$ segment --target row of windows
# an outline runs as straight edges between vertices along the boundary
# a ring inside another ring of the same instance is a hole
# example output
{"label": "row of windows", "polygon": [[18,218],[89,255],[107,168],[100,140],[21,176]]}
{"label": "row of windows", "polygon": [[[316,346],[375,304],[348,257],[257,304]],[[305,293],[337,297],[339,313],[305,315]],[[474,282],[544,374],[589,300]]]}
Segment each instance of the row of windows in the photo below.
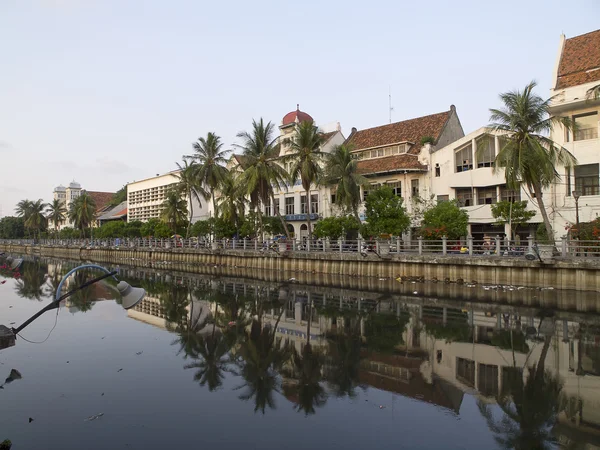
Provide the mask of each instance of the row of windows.
{"label": "row of windows", "polygon": [[[474,160],[473,144],[471,143],[455,151],[455,172],[461,172],[467,171],[473,169],[473,162],[476,159],[476,168],[493,167],[495,158],[495,139],[489,135],[484,138],[480,139],[476,142],[477,149],[475,153],[476,158]],[[505,144],[505,140],[500,137],[500,148]],[[439,176],[437,168],[436,169],[436,176]]]}
{"label": "row of windows", "polygon": [[[384,183],[385,186],[392,188],[394,194],[399,197],[402,197],[402,181],[392,182]],[[419,197],[420,192],[419,187],[419,179],[411,179],[411,197]],[[365,201],[369,193],[373,190],[379,188],[383,184],[372,184],[369,190],[365,189],[363,191],[363,201]]]}
{"label": "row of windows", "polygon": [[360,151],[355,153],[359,159],[368,159],[395,155],[399,154],[403,154],[407,152],[409,148],[409,144],[405,143],[403,144],[397,145],[375,149]]}
{"label": "row of windows", "polygon": [[[270,216],[275,216],[278,210],[281,214],[280,205],[280,199],[276,198],[274,205],[270,202],[265,207],[265,215]],[[296,214],[295,205],[295,196],[285,197],[285,215],[291,215]],[[319,214],[319,194],[310,194],[310,214]],[[307,214],[307,206],[306,195],[300,195],[300,214]]]}
{"label": "row of windows", "polygon": [[[501,201],[511,201],[509,202],[521,201],[520,190],[511,190],[504,185],[499,187],[499,195],[498,197],[498,190],[496,186],[490,187],[466,188],[455,188],[455,196],[461,206],[466,207],[475,205],[474,200],[475,198],[477,201],[477,205],[493,204],[497,203],[499,196],[500,200]],[[447,196],[438,196],[438,201],[448,200]]]}

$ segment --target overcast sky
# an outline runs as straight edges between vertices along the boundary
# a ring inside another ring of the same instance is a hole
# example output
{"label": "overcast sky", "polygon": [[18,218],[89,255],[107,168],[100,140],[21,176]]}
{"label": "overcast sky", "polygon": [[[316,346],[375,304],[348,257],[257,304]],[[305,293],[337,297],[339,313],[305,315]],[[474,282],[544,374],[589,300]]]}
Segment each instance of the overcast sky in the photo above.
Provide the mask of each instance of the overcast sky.
{"label": "overcast sky", "polygon": [[228,148],[235,140],[236,133],[249,128],[252,119],[261,117],[279,124],[283,116],[298,104],[320,124],[339,121],[346,136],[352,127],[365,128],[388,123],[388,88],[392,86],[393,122],[446,110],[454,103],[466,133],[488,123],[488,108],[498,106],[498,93],[522,87],[533,78],[539,82],[538,94],[548,96],[561,32],[570,37],[600,28],[600,1],[592,0],[414,1],[378,1],[359,2],[335,0],[272,1],[126,0],[0,0],[0,216],[12,215],[16,202],[25,198],[51,200],[53,187],[76,180],[87,190],[115,191],[125,183],[172,170],[183,154],[192,153],[191,143],[211,130],[219,134]]}

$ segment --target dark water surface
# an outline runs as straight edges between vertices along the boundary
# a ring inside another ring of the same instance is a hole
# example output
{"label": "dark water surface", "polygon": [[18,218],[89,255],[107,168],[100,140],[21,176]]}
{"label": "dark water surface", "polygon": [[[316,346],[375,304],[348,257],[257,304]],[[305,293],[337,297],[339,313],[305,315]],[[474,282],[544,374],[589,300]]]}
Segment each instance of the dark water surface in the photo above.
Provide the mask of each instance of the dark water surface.
{"label": "dark water surface", "polygon": [[[594,299],[586,296],[586,308],[568,307],[584,294],[483,286],[456,288],[452,300],[445,295],[431,295],[432,290],[444,291],[448,286],[428,287],[428,297],[418,295],[426,283],[404,281],[413,296],[373,291],[254,280],[231,276],[174,274],[150,268],[120,268],[121,277],[149,291],[145,301],[127,312],[119,304],[109,283],[92,286],[32,323],[11,347],[0,350],[0,380],[10,378],[0,391],[0,439],[11,439],[14,449],[155,449],[193,447],[280,449],[334,448],[345,449],[449,448],[456,449],[507,448],[598,448],[600,444],[600,327]],[[24,262],[19,279],[0,271],[0,324],[17,326],[50,301],[61,276],[77,264],[67,261],[33,260]],[[490,291],[509,292],[513,300],[494,303],[474,300]],[[69,290],[92,275],[83,272],[70,281]],[[526,306],[534,296],[538,306]]]}

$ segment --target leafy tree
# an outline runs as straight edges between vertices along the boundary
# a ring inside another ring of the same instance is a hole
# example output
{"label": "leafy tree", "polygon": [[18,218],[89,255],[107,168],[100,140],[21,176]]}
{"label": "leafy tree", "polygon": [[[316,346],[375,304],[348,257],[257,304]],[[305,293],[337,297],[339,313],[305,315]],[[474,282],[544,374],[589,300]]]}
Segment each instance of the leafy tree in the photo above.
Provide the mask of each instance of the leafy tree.
{"label": "leafy tree", "polygon": [[193,216],[193,199],[196,199],[201,206],[201,201],[200,196],[207,200],[210,196],[205,190],[201,182],[197,176],[198,170],[199,170],[194,162],[190,163],[185,159],[183,166],[178,163],[176,163],[179,169],[179,173],[175,176],[179,178],[180,188],[187,196],[189,207],[189,216],[187,228],[185,234],[186,238],[190,238],[190,228],[192,224]]}
{"label": "leafy tree", "polygon": [[153,231],[153,236],[156,238],[168,238],[173,235],[173,231],[167,224],[163,222],[159,222],[156,226]]}
{"label": "leafy tree", "polygon": [[338,239],[346,236],[350,233],[358,231],[360,227],[360,222],[353,216],[333,216],[319,220],[315,225],[314,234],[317,238],[321,238]]}
{"label": "leafy tree", "polygon": [[140,229],[141,235],[143,237],[155,236],[154,235],[154,231],[156,227],[160,224],[159,220],[155,218],[150,218],[147,222],[143,223]]}
{"label": "leafy tree", "polygon": [[506,201],[502,201],[492,205],[491,206],[492,215],[496,220],[495,224],[500,225],[509,224],[511,235],[508,239],[512,239],[512,235],[516,234],[518,226],[526,223],[535,216],[535,212],[526,210],[528,201],[520,201],[514,202]]}
{"label": "leafy tree", "polygon": [[264,231],[269,234],[273,236],[281,235],[285,234],[285,230],[280,220],[276,217],[264,217],[263,222]]}
{"label": "leafy tree", "polygon": [[190,232],[191,236],[208,238],[212,235],[214,228],[214,218],[211,218],[207,220],[200,220],[195,222],[192,226]]}
{"label": "leafy tree", "polygon": [[458,239],[462,236],[467,236],[468,216],[467,212],[461,209],[458,205],[457,201],[446,201],[440,202],[423,212],[423,219],[420,232],[423,237],[430,239],[438,239],[445,235],[449,239],[453,240]]}
{"label": "leafy tree", "polygon": [[37,231],[38,236],[40,236],[41,231],[45,230],[47,226],[47,220],[44,214],[47,205],[41,198],[35,201],[25,200],[20,201],[15,209],[17,216],[23,218],[25,228],[31,231],[35,235]]}
{"label": "leafy tree", "polygon": [[96,205],[94,200],[86,191],[82,191],[80,195],[71,203],[68,215],[70,220],[76,227],[82,231],[84,238],[85,236],[85,229],[91,227],[96,215]]}
{"label": "leafy tree", "polygon": [[65,221],[67,212],[67,210],[63,203],[58,199],[54,199],[51,204],[49,204],[46,211],[47,215],[47,219],[53,223],[56,231],[58,231],[60,224]]}
{"label": "leafy tree", "polygon": [[74,229],[71,227],[66,227],[61,230],[60,230],[59,234],[60,238],[65,239],[77,239],[81,237],[81,231],[76,229]]}
{"label": "leafy tree", "polygon": [[223,219],[232,223],[236,229],[239,229],[241,221],[244,215],[244,198],[245,196],[244,187],[240,181],[242,177],[236,174],[228,173],[221,184],[220,191],[220,197],[218,200],[218,208]]}
{"label": "leafy tree", "polygon": [[368,195],[365,203],[366,215],[366,223],[363,227],[362,235],[367,236],[378,236],[382,234],[389,234],[397,236],[401,235],[410,225],[410,219],[405,209],[402,205],[403,201],[401,197],[394,195],[393,190],[388,186],[384,185],[375,190],[371,191]]}
{"label": "leafy tree", "polygon": [[335,196],[336,204],[340,206],[343,212],[352,213],[359,222],[358,208],[361,202],[361,198],[360,187],[367,188],[371,185],[366,178],[358,173],[358,157],[352,153],[352,148],[344,144],[335,147],[330,154],[326,155],[326,162],[322,184],[335,187]]}
{"label": "leafy tree", "polygon": [[187,202],[182,196],[181,188],[178,185],[169,189],[166,194],[163,202],[161,205],[161,220],[169,226],[173,233],[177,232],[177,228],[186,222],[187,210]]}
{"label": "leafy tree", "polygon": [[[242,150],[244,159],[243,172],[240,182],[244,187],[243,194],[250,198],[250,207],[256,211],[259,225],[259,232],[262,232],[262,206],[270,202],[275,205],[274,189],[283,190],[289,177],[287,173],[278,160],[280,148],[276,143],[277,138],[274,138],[275,126],[269,121],[266,125],[261,117],[259,122],[253,120],[251,132],[241,132],[236,136],[242,140],[242,145],[235,145]],[[290,238],[285,221],[281,215],[279,209],[275,209],[276,214],[282,223],[287,237]]]}
{"label": "leafy tree", "polygon": [[197,163],[196,168],[196,174],[197,182],[195,187],[199,189],[204,186],[208,187],[212,196],[212,200],[215,217],[218,217],[218,212],[215,193],[220,187],[227,174],[228,170],[225,166],[227,162],[226,155],[231,151],[227,150],[222,150],[223,145],[220,137],[213,132],[209,132],[205,138],[199,138],[197,142],[193,143],[195,154],[184,157],[193,159]]}
{"label": "leafy tree", "polygon": [[321,150],[322,137],[318,130],[318,127],[311,121],[304,121],[297,125],[296,131],[294,137],[291,142],[290,153],[282,157],[282,163],[291,163],[289,178],[292,186],[299,178],[306,194],[306,215],[309,240],[312,240],[312,231],[310,215],[311,211],[310,188],[320,180],[323,172],[321,166],[325,155]]}
{"label": "leafy tree", "polygon": [[114,207],[127,200],[127,186],[125,185],[114,194],[111,199],[108,205],[112,207]]}
{"label": "leafy tree", "polygon": [[126,223],[125,234],[126,237],[140,237],[142,236],[141,231],[143,224],[141,221],[137,220]]}
{"label": "leafy tree", "polygon": [[550,103],[552,99],[545,100],[533,93],[536,83],[532,81],[524,89],[501,94],[500,98],[503,104],[503,109],[490,109],[491,128],[505,133],[506,143],[499,151],[495,158],[494,171],[504,169],[507,186],[512,189],[518,189],[523,182],[537,203],[549,238],[554,242],[554,234],[542,196],[542,190],[561,179],[556,167],[560,165],[571,166],[577,164],[575,157],[564,148],[547,137],[555,125],[560,123],[567,128],[571,128],[571,120],[565,117],[555,117],[550,114]]}
{"label": "leafy tree", "polygon": [[21,217],[8,216],[0,219],[0,239],[14,239],[23,238],[25,234],[24,219]]}
{"label": "leafy tree", "polygon": [[95,236],[102,239],[105,238],[109,238],[124,237],[126,233],[126,228],[127,226],[125,222],[118,220],[105,223],[95,231]]}

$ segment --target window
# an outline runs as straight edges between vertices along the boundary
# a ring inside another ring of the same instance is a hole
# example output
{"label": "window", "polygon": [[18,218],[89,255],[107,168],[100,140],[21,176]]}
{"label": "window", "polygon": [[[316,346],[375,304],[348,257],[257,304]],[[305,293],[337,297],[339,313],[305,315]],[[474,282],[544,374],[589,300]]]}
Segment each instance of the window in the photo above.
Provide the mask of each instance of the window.
{"label": "window", "polygon": [[474,361],[457,357],[456,374],[457,379],[467,385],[471,387],[475,387],[475,365]]}
{"label": "window", "polygon": [[496,187],[490,187],[486,188],[477,188],[477,205],[491,204],[495,204],[497,201],[497,194]]}
{"label": "window", "polygon": [[455,191],[456,195],[456,199],[458,200],[460,206],[464,207],[473,206],[473,196],[472,189],[470,188],[456,188]]}
{"label": "window", "polygon": [[408,144],[400,144],[398,148],[398,152],[399,154],[403,154],[407,152],[408,150]]}
{"label": "window", "polygon": [[411,182],[411,193],[412,197],[418,197],[419,195],[419,180],[417,179],[412,179]]}
{"label": "window", "polygon": [[580,165],[575,167],[575,189],[581,193],[581,195],[600,195],[600,183],[599,164],[597,163],[593,164]]}
{"label": "window", "polygon": [[566,188],[567,186],[566,192],[566,196],[571,196],[571,169],[570,167],[566,167],[565,170],[565,174]]}
{"label": "window", "polygon": [[311,200],[311,213],[314,214],[318,214],[319,212],[319,203],[318,194],[311,194],[310,198]]}
{"label": "window", "polygon": [[455,158],[456,172],[462,172],[474,169],[472,163],[473,157],[472,146],[470,143],[469,145],[459,150],[455,154]]}
{"label": "window", "polygon": [[286,197],[285,200],[285,211],[286,215],[292,215],[295,213],[294,210],[294,197]]}
{"label": "window", "polygon": [[584,114],[573,117],[574,127],[574,141],[585,140],[590,139],[594,139],[598,137],[598,115],[596,111],[592,113]]}
{"label": "window", "polygon": [[514,190],[508,189],[506,185],[502,185],[500,188],[500,197],[501,201],[503,201],[516,202],[521,201],[521,193],[520,189],[516,190]]}
{"label": "window", "polygon": [[442,202],[449,201],[449,195],[438,195],[437,197],[437,201],[438,203]]}
{"label": "window", "polygon": [[435,169],[435,177],[440,177],[441,173],[441,169],[438,162],[437,164],[436,162]]}
{"label": "window", "polygon": [[300,198],[300,214],[305,214],[308,212],[307,209],[307,199],[306,195],[301,195]]}
{"label": "window", "polygon": [[370,155],[371,158],[376,158],[377,156],[377,150],[371,150]]}
{"label": "window", "polygon": [[499,371],[497,365],[491,365],[483,364],[479,363],[478,372],[478,389],[483,395],[488,396],[496,396],[498,393],[498,377]]}
{"label": "window", "polygon": [[363,189],[363,201],[367,201],[366,200],[369,193],[369,191],[367,189]]}
{"label": "window", "polygon": [[387,183],[387,187],[388,185],[392,190],[395,196],[402,197],[402,191],[401,182],[393,182],[391,183]]}
{"label": "window", "polygon": [[331,204],[335,204],[336,200],[336,194],[331,194]]}
{"label": "window", "polygon": [[378,149],[377,152],[377,156],[380,157],[384,156],[384,149],[380,148],[382,149]]}
{"label": "window", "polygon": [[396,149],[393,147],[387,147],[389,148],[385,148],[384,154],[386,155],[384,156],[388,156],[392,155],[392,152]]}
{"label": "window", "polygon": [[476,143],[478,148],[476,153],[477,159],[477,168],[488,167],[492,167],[495,159],[494,143],[494,139],[488,136],[480,140]]}
{"label": "window", "polygon": [[281,199],[277,198],[275,200],[274,210],[274,214],[272,215],[277,215],[279,213],[280,215],[280,200]]}
{"label": "window", "polygon": [[270,202],[265,205],[265,216],[270,216],[272,215],[272,211],[271,204]]}

